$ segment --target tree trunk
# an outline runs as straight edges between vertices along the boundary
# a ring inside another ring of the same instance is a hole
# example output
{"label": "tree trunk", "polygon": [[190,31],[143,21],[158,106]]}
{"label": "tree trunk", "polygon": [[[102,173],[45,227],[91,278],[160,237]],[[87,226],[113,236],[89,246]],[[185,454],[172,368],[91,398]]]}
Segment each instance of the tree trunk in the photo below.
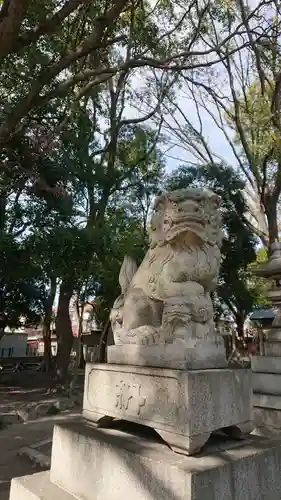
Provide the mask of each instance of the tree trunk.
{"label": "tree trunk", "polygon": [[0,325],[0,342],[1,340],[5,334],[5,327],[1,327]]}
{"label": "tree trunk", "polygon": [[102,332],[100,340],[99,349],[99,362],[101,363],[105,363],[106,361],[106,352],[107,340],[110,328],[111,328],[110,321],[110,319],[109,318]]}
{"label": "tree trunk", "polygon": [[0,13],[0,59],[9,54],[10,51],[17,37],[22,23],[27,9],[30,3],[30,0],[4,0]]}
{"label": "tree trunk", "polygon": [[50,372],[51,364],[51,359],[52,355],[51,348],[51,337],[50,326],[50,322],[46,314],[43,320],[43,332],[44,352],[44,368],[46,372]]}
{"label": "tree trunk", "polygon": [[45,313],[43,321],[43,330],[44,352],[44,365],[47,372],[49,372],[51,367],[51,360],[52,356],[51,347],[51,331],[50,329],[52,317],[52,309],[55,297],[56,291],[56,277],[52,275],[51,279],[51,283],[49,295],[46,302],[45,307]]}
{"label": "tree trunk", "polygon": [[6,215],[7,197],[5,192],[1,192],[0,195],[0,229],[1,233],[3,233],[5,229]]}
{"label": "tree trunk", "polygon": [[80,350],[80,354],[79,369],[84,369],[86,364],[84,353],[84,344],[81,336],[80,342],[81,346]]}
{"label": "tree trunk", "polygon": [[232,332],[232,352],[235,352],[236,350],[236,331],[233,327]]}
{"label": "tree trunk", "polygon": [[58,382],[64,386],[67,381],[69,364],[71,351],[73,343],[73,334],[69,311],[69,305],[73,293],[74,285],[71,281],[63,281],[60,287],[60,291],[56,322],[56,331],[58,340],[57,365],[57,370]]}
{"label": "tree trunk", "polygon": [[[79,310],[79,298],[77,294],[75,301],[75,308],[76,320],[78,327],[78,334],[76,340],[76,358],[75,367],[77,364],[77,368],[81,368],[82,370],[85,366],[85,363],[83,351],[83,344],[82,340],[83,328],[83,321],[84,309],[86,304],[84,300],[82,305],[81,312]],[[77,359],[77,355],[78,357],[78,362]]]}
{"label": "tree trunk", "polygon": [[243,312],[241,313],[237,312],[235,316],[235,318],[237,329],[237,334],[240,339],[243,339],[244,337],[244,329],[245,317]]}
{"label": "tree trunk", "polygon": [[275,242],[278,238],[278,232],[277,211],[277,201],[275,201],[275,199],[270,198],[269,200],[268,197],[264,204],[266,217],[267,219],[269,238],[269,250],[271,245],[271,244]]}
{"label": "tree trunk", "polygon": [[2,294],[0,290],[0,342],[5,333],[5,329],[7,325],[6,322],[4,311],[4,305],[3,292]]}
{"label": "tree trunk", "polygon": [[81,308],[81,310],[79,313],[79,306],[78,297],[77,295],[76,304],[76,314],[78,318],[78,334],[76,340],[76,354],[74,370],[73,377],[71,384],[70,391],[70,397],[72,394],[72,392],[75,388],[77,381],[78,375],[78,371],[81,360],[81,352],[83,349],[82,343],[83,323],[83,316],[85,304],[84,302]]}

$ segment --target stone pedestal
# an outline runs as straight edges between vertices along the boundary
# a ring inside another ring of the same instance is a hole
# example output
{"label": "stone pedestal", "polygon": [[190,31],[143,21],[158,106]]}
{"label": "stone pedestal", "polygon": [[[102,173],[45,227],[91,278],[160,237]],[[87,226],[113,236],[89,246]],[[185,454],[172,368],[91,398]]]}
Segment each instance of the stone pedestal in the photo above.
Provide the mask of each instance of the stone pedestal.
{"label": "stone pedestal", "polygon": [[208,337],[205,339],[200,339],[192,338],[188,341],[169,344],[157,344],[146,346],[133,344],[109,346],[107,352],[107,357],[108,363],[113,364],[168,368],[183,370],[202,370],[216,368],[223,368],[227,366],[224,343],[222,337],[217,334],[212,337]]}
{"label": "stone pedestal", "polygon": [[251,372],[244,370],[219,369],[190,371],[128,366],[124,365],[88,364],[86,370],[83,410],[85,418],[55,427],[50,471],[12,480],[10,500],[123,500],[128,496],[135,500],[281,500],[281,440],[271,440],[257,436],[242,436],[242,431],[249,431],[251,427]]}
{"label": "stone pedestal", "polygon": [[136,430],[128,434],[119,430],[97,429],[88,423],[74,422],[68,424],[55,426],[51,471],[12,480],[10,500],[123,500],[127,498],[134,500],[281,500],[281,477],[280,473],[281,455],[281,441],[267,439],[255,436],[238,443],[227,441],[217,443],[215,439],[205,448],[204,452],[196,457],[188,457],[174,453],[164,444],[146,434],[142,434]]}
{"label": "stone pedestal", "polygon": [[[264,355],[266,356],[253,356],[251,364],[252,367],[253,387],[254,423],[256,428],[255,433],[264,435],[281,434],[281,357]],[[268,353],[268,345],[265,341],[265,353]],[[281,347],[281,338],[278,345]]]}
{"label": "stone pedestal", "polygon": [[211,433],[217,430],[224,429],[226,433],[238,435],[252,430],[251,372],[247,370],[216,369],[210,370],[195,370],[191,371],[136,367],[123,365],[93,364],[88,364],[86,369],[83,413],[85,417],[101,426],[106,426],[115,418],[123,419],[152,427],[169,445],[173,450],[187,454],[193,454],[200,450],[209,438]]}

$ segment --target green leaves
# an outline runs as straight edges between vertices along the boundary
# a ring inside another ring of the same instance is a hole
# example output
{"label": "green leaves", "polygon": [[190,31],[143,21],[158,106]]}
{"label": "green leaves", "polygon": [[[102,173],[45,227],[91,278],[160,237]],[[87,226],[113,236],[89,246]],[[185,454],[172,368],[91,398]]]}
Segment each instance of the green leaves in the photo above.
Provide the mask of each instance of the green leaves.
{"label": "green leaves", "polygon": [[[119,268],[125,252],[141,259],[148,237],[148,217],[151,200],[163,183],[165,165],[161,151],[161,105],[167,98],[174,99],[178,82],[177,74],[166,71],[172,65],[205,65],[205,54],[197,56],[195,51],[203,45],[209,55],[209,45],[204,40],[213,19],[222,24],[228,22],[233,12],[233,2],[189,2],[185,5],[169,0],[161,0],[152,7],[151,2],[110,2],[33,0],[23,14],[13,40],[2,57],[0,93],[0,161],[5,167],[0,178],[3,197],[3,231],[11,237],[17,251],[25,252],[26,278],[16,271],[13,246],[6,247],[6,259],[15,270],[15,283],[25,279],[36,286],[41,295],[33,295],[42,302],[51,277],[70,282],[77,291],[83,287],[101,297],[108,308],[117,294]],[[225,224],[234,234],[237,221],[225,219]],[[150,120],[157,114],[157,128],[152,128]],[[214,181],[214,187],[224,195],[220,182]],[[231,203],[238,204],[238,199],[225,204],[225,210],[232,209]],[[225,187],[229,179],[226,174],[222,181]]]}
{"label": "green leaves", "polygon": [[37,323],[40,319],[43,310],[42,297],[42,291],[38,282],[39,270],[34,262],[30,249],[25,244],[17,242],[13,237],[4,234],[0,241],[1,268],[0,275],[0,291],[1,319],[4,326],[16,327],[24,317],[27,323]]}
{"label": "green leaves", "polygon": [[[264,174],[266,171],[266,178],[270,181],[275,182],[277,166],[281,158],[280,141],[280,131],[275,128],[272,122],[272,103],[274,84],[273,80],[265,83],[265,93],[261,88],[260,81],[255,81],[245,90],[245,94],[241,97],[239,102],[241,119],[252,159],[251,168],[260,188],[263,181]],[[238,134],[236,140],[241,140]]]}

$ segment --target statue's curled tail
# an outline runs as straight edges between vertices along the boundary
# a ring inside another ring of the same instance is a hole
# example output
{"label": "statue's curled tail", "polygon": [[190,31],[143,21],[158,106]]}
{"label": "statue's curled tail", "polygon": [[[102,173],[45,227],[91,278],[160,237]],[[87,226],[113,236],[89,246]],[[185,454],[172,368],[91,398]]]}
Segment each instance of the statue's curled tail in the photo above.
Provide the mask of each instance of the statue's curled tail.
{"label": "statue's curled tail", "polygon": [[110,315],[110,319],[113,332],[115,337],[116,332],[120,330],[122,326],[123,318],[123,310],[126,293],[127,293],[131,282],[137,270],[137,265],[135,261],[131,256],[125,255],[120,271],[119,276],[119,282],[121,289],[121,293],[114,303]]}
{"label": "statue's curled tail", "polygon": [[121,293],[124,297],[128,289],[133,277],[135,274],[137,270],[137,265],[135,261],[131,256],[125,255],[120,271],[119,276],[119,282],[121,289]]}

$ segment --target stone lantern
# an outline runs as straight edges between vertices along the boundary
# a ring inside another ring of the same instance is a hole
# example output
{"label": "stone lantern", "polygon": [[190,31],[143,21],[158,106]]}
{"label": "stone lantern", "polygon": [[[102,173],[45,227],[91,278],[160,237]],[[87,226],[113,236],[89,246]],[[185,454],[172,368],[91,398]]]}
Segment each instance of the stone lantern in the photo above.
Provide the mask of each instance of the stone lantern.
{"label": "stone lantern", "polygon": [[276,241],[272,244],[271,249],[272,253],[268,260],[260,265],[253,271],[255,275],[265,278],[270,282],[270,287],[266,295],[272,303],[272,308],[274,311],[275,317],[271,326],[266,332],[266,337],[263,348],[263,355],[253,356],[251,363],[253,374],[253,393],[254,414],[255,422],[258,433],[266,434],[277,433],[281,433],[281,242]]}

